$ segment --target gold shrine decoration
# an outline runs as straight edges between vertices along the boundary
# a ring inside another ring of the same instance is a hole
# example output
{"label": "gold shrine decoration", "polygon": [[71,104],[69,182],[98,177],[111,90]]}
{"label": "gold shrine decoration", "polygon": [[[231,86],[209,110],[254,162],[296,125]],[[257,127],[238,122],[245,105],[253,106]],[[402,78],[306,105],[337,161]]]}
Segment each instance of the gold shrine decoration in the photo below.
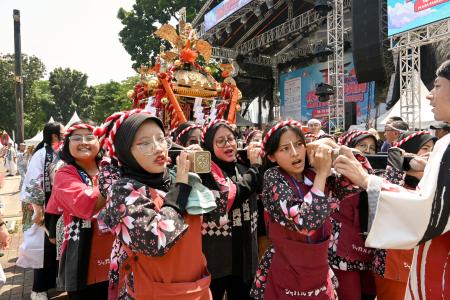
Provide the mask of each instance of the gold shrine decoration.
{"label": "gold shrine decoration", "polygon": [[239,88],[238,90],[237,86],[234,86],[231,100],[230,107],[227,120],[230,124],[236,124],[236,109],[238,98],[239,92]]}
{"label": "gold shrine decoration", "polygon": [[187,122],[187,120],[183,112],[179,103],[174,94],[172,89],[171,89],[170,85],[167,80],[167,77],[164,73],[163,76],[160,76],[160,81],[162,84],[165,91],[166,91],[167,97],[172,105],[176,113],[177,117],[178,120],[180,124],[183,123]]}
{"label": "gold shrine decoration", "polygon": [[179,39],[179,37],[176,30],[172,25],[168,24],[163,24],[159,29],[154,32],[154,35],[158,36],[160,38],[164,39],[168,41],[174,45],[177,45],[177,43]]}

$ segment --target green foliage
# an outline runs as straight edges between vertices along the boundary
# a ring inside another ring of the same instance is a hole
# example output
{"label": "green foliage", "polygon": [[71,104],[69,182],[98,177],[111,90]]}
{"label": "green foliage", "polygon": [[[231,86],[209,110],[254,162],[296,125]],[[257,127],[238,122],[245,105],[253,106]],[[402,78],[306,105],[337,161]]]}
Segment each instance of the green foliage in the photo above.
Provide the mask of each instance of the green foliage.
{"label": "green foliage", "polygon": [[137,0],[131,11],[127,11],[122,8],[119,10],[117,16],[125,27],[119,33],[119,39],[122,43],[125,49],[130,55],[133,62],[133,68],[136,69],[142,65],[148,66],[154,63],[155,57],[159,52],[161,40],[153,36],[153,32],[159,27],[159,24],[166,24],[172,17],[177,18],[176,14],[182,7],[186,7],[187,20],[193,20],[197,13],[203,5],[206,0]]}
{"label": "green foliage", "polygon": [[52,114],[55,120],[58,120],[64,123],[68,122],[75,111],[78,113],[81,119],[88,119],[92,116],[93,106],[93,101],[95,94],[95,88],[87,86],[87,75],[78,71],[67,68],[57,68],[50,72],[49,81],[49,85],[51,93],[53,97],[54,105],[52,110]]}
{"label": "green foliage", "polygon": [[94,113],[92,118],[95,122],[100,124],[102,122],[110,115],[115,112],[125,110],[131,109],[132,103],[127,97],[127,92],[133,89],[134,86],[139,80],[138,76],[128,78],[120,83],[113,81],[111,81],[108,83],[97,85],[95,88],[96,91],[94,99]]}
{"label": "green foliage", "polygon": [[[45,98],[33,96],[33,87],[35,83],[45,75],[45,67],[42,61],[38,58],[34,56],[29,56],[23,53],[22,58],[22,75],[23,83],[24,105],[24,110],[25,138],[29,138],[39,130],[40,123],[35,123],[39,119],[36,113],[37,107],[38,109]],[[10,54],[0,55],[0,128],[4,128],[11,134],[12,130],[16,130],[16,106],[15,102],[14,59],[14,55]]]}

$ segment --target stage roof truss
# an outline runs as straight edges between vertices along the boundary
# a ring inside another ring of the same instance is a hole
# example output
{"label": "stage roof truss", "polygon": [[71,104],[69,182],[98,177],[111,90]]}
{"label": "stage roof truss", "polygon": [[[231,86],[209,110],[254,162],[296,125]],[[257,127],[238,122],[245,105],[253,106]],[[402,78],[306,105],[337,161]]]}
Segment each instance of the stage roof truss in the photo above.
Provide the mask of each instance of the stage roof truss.
{"label": "stage roof truss", "polygon": [[334,94],[329,98],[329,133],[334,134],[336,129],[345,130],[345,95],[344,86],[345,82],[344,69],[344,5],[343,0],[334,0],[334,8],[328,13],[327,20],[327,45],[332,47],[334,53],[328,57],[328,83],[335,88]]}
{"label": "stage roof truss", "polygon": [[396,35],[390,36],[390,50],[399,55],[400,61],[400,116],[409,124],[410,128],[414,128],[414,124],[419,124],[419,128],[422,126],[421,113],[421,98],[420,100],[421,80],[420,76],[421,72],[420,59],[421,54],[420,49],[421,46],[441,41],[450,37],[450,17],[449,18],[433,23]]}

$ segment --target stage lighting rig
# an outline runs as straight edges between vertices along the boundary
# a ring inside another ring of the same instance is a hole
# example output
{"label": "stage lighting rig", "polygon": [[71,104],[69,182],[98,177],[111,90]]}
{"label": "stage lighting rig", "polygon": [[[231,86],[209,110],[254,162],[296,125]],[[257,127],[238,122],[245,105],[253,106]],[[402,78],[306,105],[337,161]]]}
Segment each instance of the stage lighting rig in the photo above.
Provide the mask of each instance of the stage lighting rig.
{"label": "stage lighting rig", "polygon": [[265,0],[267,7],[269,10],[273,7],[273,0]]}
{"label": "stage lighting rig", "polygon": [[314,54],[317,58],[319,62],[323,62],[327,61],[329,55],[332,55],[334,52],[332,47],[328,45],[318,45],[314,53]]}
{"label": "stage lighting rig", "polygon": [[324,102],[328,101],[331,95],[334,95],[335,91],[333,87],[333,86],[330,85],[325,83],[320,83],[316,86],[315,95],[319,97],[318,98],[319,102]]}
{"label": "stage lighting rig", "polygon": [[325,17],[333,8],[332,1],[330,0],[316,0],[315,2],[314,9],[318,12],[320,16]]}

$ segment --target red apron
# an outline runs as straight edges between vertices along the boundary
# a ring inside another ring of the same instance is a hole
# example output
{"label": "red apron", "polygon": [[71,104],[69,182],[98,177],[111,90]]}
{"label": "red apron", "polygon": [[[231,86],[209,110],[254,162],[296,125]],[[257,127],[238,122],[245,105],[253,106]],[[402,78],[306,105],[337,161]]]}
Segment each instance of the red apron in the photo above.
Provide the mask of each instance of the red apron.
{"label": "red apron", "polygon": [[98,225],[96,220],[93,220],[92,223],[93,228],[92,239],[91,251],[90,255],[88,271],[87,280],[87,285],[95,284],[99,282],[108,281],[108,274],[109,270],[112,245],[114,241],[114,237],[111,232],[103,233],[98,229]]}
{"label": "red apron", "polygon": [[[124,277],[132,271],[134,278],[134,293],[128,289],[128,293],[136,299],[148,299],[167,300],[171,299],[184,300],[211,300],[212,298],[209,288],[211,278],[206,267],[206,260],[202,252],[201,220],[201,216],[186,215],[184,219],[189,228],[185,234],[164,256],[154,257],[132,252],[128,247],[124,246],[129,256],[122,266],[120,272],[120,286],[124,284]],[[152,190],[152,197],[155,202],[155,197],[159,197]]]}
{"label": "red apron", "polygon": [[[328,264],[328,254],[329,238],[318,242],[309,244],[305,240],[304,236],[289,230],[269,219],[269,235],[275,249],[275,253],[271,263],[264,294],[264,299],[275,299],[279,300],[290,299],[309,299],[326,300],[335,299],[334,292],[331,281],[331,271]],[[326,236],[329,236],[331,226],[328,220],[320,230],[326,232]]]}
{"label": "red apron", "polygon": [[356,261],[368,263],[372,261],[373,255],[373,250],[369,248],[365,247],[365,243],[362,236],[360,224],[359,211],[359,205],[360,197],[358,192],[347,196],[340,201],[339,209],[332,214],[332,218],[342,225],[341,226],[339,233],[337,245],[336,255],[349,261],[355,262]]}

